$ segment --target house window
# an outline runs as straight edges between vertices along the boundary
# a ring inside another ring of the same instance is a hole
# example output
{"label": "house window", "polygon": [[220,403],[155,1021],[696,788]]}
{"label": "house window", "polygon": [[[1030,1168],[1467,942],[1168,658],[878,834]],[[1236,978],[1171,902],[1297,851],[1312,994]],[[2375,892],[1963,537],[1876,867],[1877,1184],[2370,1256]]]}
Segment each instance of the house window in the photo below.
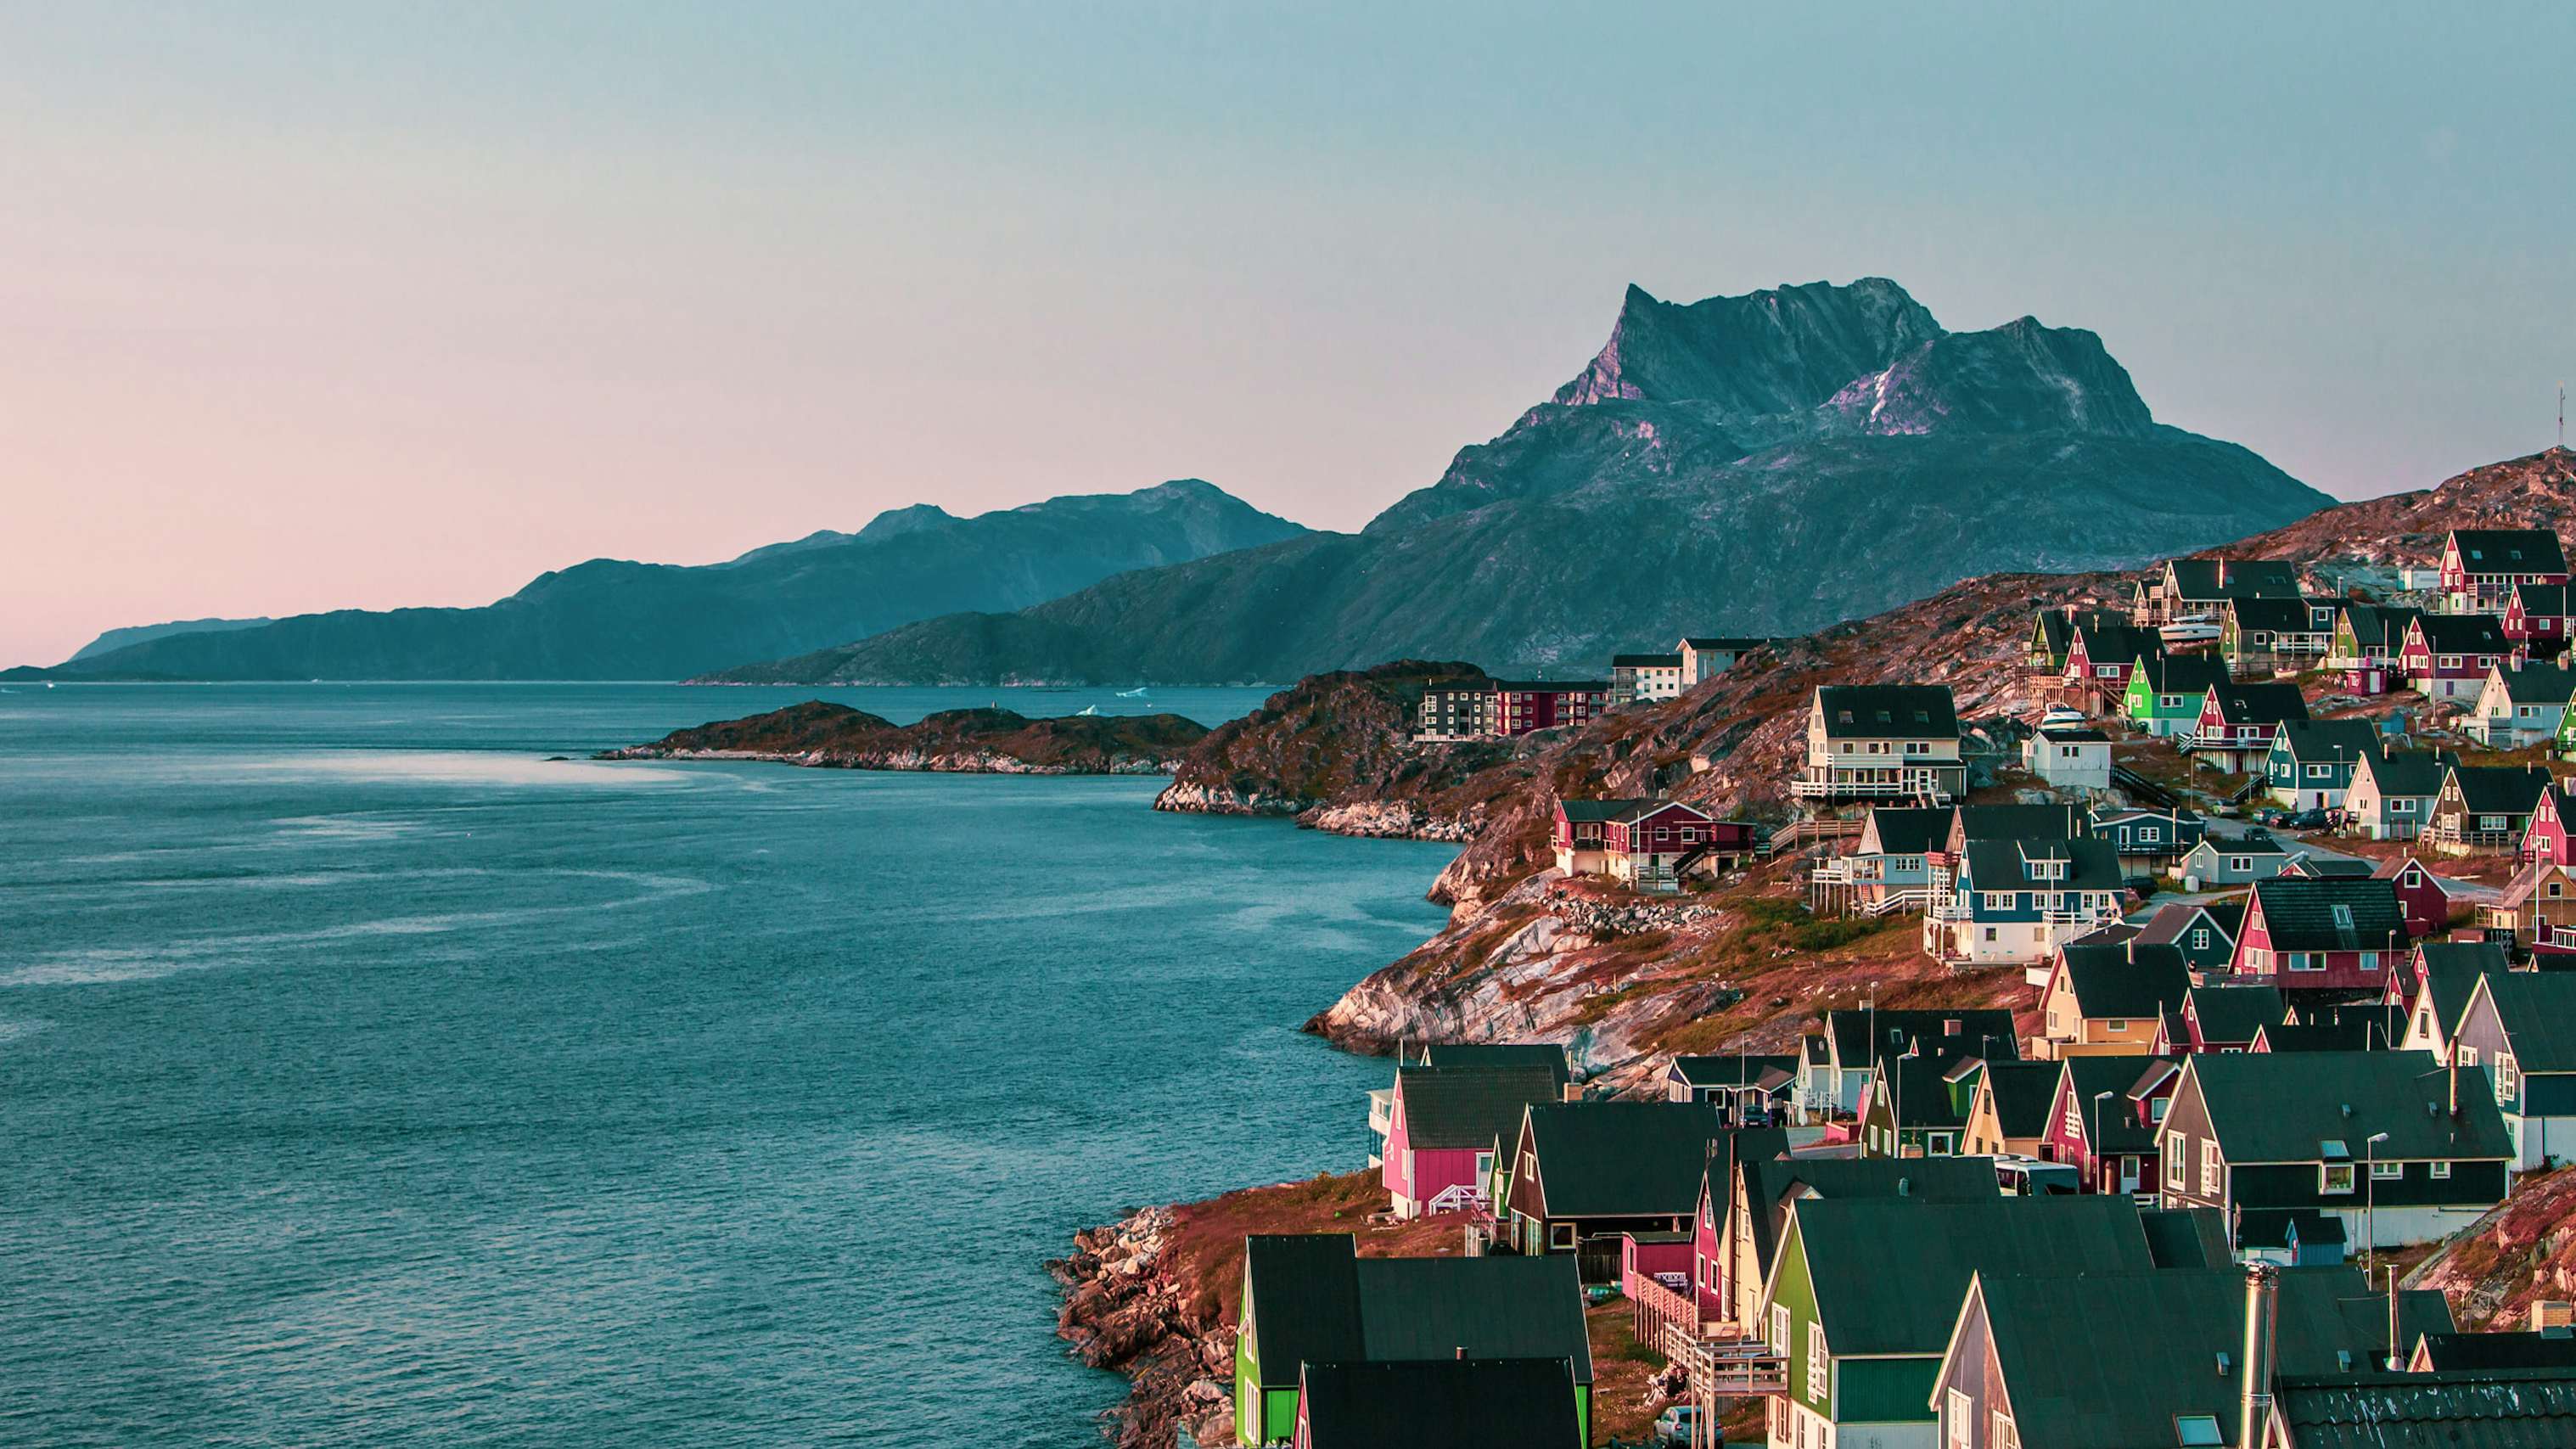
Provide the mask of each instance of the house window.
{"label": "house window", "polygon": [[2496,1100],[2500,1103],[2510,1103],[2518,1094],[2518,1065],[2516,1057],[2511,1052],[2499,1051],[2494,1058],[2494,1076]]}
{"label": "house window", "polygon": [[2149,1104],[2151,1120],[2157,1123],[2164,1121],[2169,1103],[2169,1099],[2160,1097],[2151,1100]]}
{"label": "house window", "polygon": [[2222,1196],[2223,1167],[2217,1153],[2215,1140],[2205,1141],[2201,1167],[2201,1191],[2203,1196],[2215,1199]]}
{"label": "house window", "polygon": [[1991,1449],[2019,1449],[2017,1427],[2012,1418],[2001,1410],[1995,1410],[1991,1416],[1991,1434],[1989,1442]]}
{"label": "house window", "polygon": [[2211,932],[2207,927],[2194,928],[2191,934],[2191,944],[2193,949],[2197,951],[2208,950],[2211,944]]}
{"label": "house window", "polygon": [[1807,1346],[1807,1398],[1814,1403],[1825,1402],[1830,1382],[1829,1359],[1825,1336],[1820,1322],[1810,1320],[1808,1325]]}
{"label": "house window", "polygon": [[1785,1306],[1774,1304],[1771,1310],[1771,1340],[1774,1351],[1785,1357],[1791,1349],[1789,1309]]}
{"label": "house window", "polygon": [[1943,1416],[1944,1422],[1944,1442],[1948,1449],[1973,1449],[1973,1404],[1966,1392],[1953,1388],[1947,1391]]}
{"label": "house window", "polygon": [[2253,868],[2252,858],[2248,856],[2236,856],[2229,859],[2229,869],[2234,872],[2241,873],[2250,873]]}
{"label": "house window", "polygon": [[2448,1179],[2452,1173],[2452,1162],[2445,1160],[2429,1163],[2429,1176],[2434,1179]]}
{"label": "house window", "polygon": [[2118,1032],[2125,1031],[2128,1027],[2128,1023],[2125,1019],[2109,1018],[2106,1022],[2106,1029],[2112,1032]]}
{"label": "house window", "polygon": [[2358,969],[2366,972],[2379,970],[2379,953],[2372,951],[2359,952],[2358,963]]}
{"label": "house window", "polygon": [[2285,954],[2284,958],[2287,969],[2293,972],[2322,970],[2324,965],[2318,953],[2308,952],[2291,952]]}
{"label": "house window", "polygon": [[2370,1165],[2370,1175],[2375,1181],[2400,1180],[2403,1176],[2403,1162],[2373,1159]]}
{"label": "house window", "polygon": [[2166,1185],[2168,1189],[2177,1192],[2185,1190],[2187,1183],[2186,1166],[2178,1141],[2175,1150],[2168,1156],[2166,1164]]}
{"label": "house window", "polygon": [[1571,1223],[1554,1223],[1549,1228],[1551,1246],[1556,1249],[1569,1250],[1575,1247],[1575,1226]]}
{"label": "house window", "polygon": [[2323,1194],[2349,1194],[2353,1192],[2355,1175],[2352,1165],[2348,1163],[2328,1163],[2319,1165],[2319,1192]]}

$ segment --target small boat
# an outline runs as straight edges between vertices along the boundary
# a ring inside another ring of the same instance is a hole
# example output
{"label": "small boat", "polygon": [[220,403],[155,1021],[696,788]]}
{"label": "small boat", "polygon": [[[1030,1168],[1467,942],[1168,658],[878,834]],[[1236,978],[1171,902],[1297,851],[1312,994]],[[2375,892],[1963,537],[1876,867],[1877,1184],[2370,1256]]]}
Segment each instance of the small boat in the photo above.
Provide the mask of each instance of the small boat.
{"label": "small boat", "polygon": [[2057,728],[2079,728],[2087,722],[2087,717],[2079,710],[2062,705],[2049,708],[2038,721],[2038,727],[2043,730]]}
{"label": "small boat", "polygon": [[1089,705],[1075,713],[1075,717],[1097,716],[1099,712],[1096,705]]}
{"label": "small boat", "polygon": [[1128,691],[1117,692],[1117,698],[1137,698],[1145,696],[1148,692],[1148,686],[1139,686],[1138,688]]}
{"label": "small boat", "polygon": [[2162,625],[2158,632],[2162,641],[2168,645],[2188,645],[2215,642],[2222,637],[2222,628],[2217,622],[2205,619],[2185,619]]}

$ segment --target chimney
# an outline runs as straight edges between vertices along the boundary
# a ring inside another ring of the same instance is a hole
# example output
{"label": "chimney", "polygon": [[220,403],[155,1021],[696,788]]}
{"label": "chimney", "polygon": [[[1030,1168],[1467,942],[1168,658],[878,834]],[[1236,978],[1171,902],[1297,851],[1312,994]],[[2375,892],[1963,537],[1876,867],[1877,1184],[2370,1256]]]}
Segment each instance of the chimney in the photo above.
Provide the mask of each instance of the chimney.
{"label": "chimney", "polygon": [[2385,1360],[2385,1367],[2392,1372],[2402,1370],[2406,1346],[2400,1342],[2399,1305],[2396,1268],[2393,1264],[2388,1266],[2387,1287],[2388,1334],[2388,1350]]}
{"label": "chimney", "polygon": [[2448,1106],[2450,1114],[2455,1121],[2460,1113],[2457,1089],[2458,1085],[2458,1064],[2456,1043],[2449,1053],[2448,1078]]}
{"label": "chimney", "polygon": [[2242,1449],[2262,1443],[2271,1410],[2277,1298],[2277,1271],[2271,1264],[2257,1263],[2248,1267],[2247,1278],[2240,1422],[2236,1443]]}

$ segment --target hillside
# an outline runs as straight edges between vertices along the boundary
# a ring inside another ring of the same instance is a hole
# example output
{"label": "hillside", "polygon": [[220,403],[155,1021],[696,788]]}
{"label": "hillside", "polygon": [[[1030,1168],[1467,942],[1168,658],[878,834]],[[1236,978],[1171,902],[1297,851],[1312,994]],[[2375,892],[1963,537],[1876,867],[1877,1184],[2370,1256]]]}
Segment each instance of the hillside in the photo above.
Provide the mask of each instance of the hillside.
{"label": "hillside", "polygon": [[1894,282],[1871,278],[1846,286],[1816,284],[1673,306],[1631,288],[1608,342],[1576,378],[1491,441],[1462,449],[1439,480],[1392,505],[1357,536],[1324,534],[1115,578],[1028,611],[939,617],[826,651],[719,672],[722,680],[818,682],[1232,682],[1285,679],[1392,658],[1471,658],[1497,670],[1594,668],[1610,653],[1701,632],[1796,634],[1923,597],[1961,579],[2014,570],[2076,571],[2133,565],[2292,521],[2328,501],[2242,448],[2160,424],[2097,336],[2024,318],[1984,332],[1948,333]]}
{"label": "hillside", "polygon": [[1014,609],[1051,599],[1122,571],[1168,564],[1293,537],[1301,527],[1255,510],[1207,483],[1185,479],[1122,495],[1066,497],[962,519],[925,505],[888,512],[855,534],[824,532],[708,566],[679,566],[598,559],[540,577],[509,597],[480,608],[345,610],[214,632],[166,634],[59,665],[54,676],[217,679],[674,679],[747,658],[793,653],[959,609]]}
{"label": "hillside", "polygon": [[943,711],[904,727],[852,707],[817,700],[758,715],[678,730],[656,742],[603,752],[600,759],[755,759],[822,768],[1010,774],[1149,774],[1169,772],[1184,753],[1208,734],[1206,727],[1179,715],[1026,717],[997,707]]}

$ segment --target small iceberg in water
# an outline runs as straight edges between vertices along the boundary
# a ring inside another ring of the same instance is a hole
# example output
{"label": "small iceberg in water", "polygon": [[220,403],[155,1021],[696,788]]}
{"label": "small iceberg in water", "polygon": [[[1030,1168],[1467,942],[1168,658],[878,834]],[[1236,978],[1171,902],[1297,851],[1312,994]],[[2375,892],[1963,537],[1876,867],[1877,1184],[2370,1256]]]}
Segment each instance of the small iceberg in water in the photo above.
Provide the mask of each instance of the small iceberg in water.
{"label": "small iceberg in water", "polygon": [[1148,692],[1148,687],[1143,686],[1129,691],[1121,691],[1116,694],[1118,698],[1137,698],[1145,696]]}

